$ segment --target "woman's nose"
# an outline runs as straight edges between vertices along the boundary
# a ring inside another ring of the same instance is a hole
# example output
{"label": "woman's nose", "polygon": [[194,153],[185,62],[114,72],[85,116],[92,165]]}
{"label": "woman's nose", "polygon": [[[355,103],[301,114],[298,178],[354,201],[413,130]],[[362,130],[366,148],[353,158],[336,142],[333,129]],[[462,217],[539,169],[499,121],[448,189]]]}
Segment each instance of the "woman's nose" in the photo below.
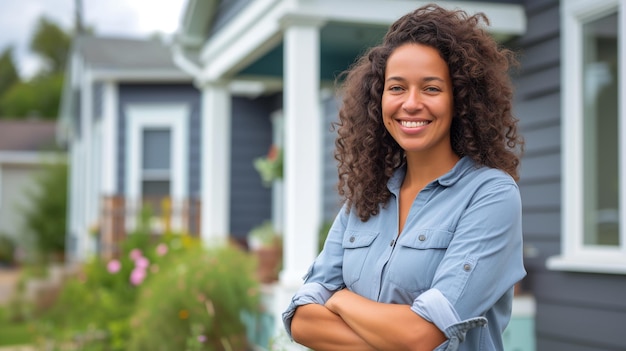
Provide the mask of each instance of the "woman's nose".
{"label": "woman's nose", "polygon": [[419,110],[423,107],[423,103],[422,98],[419,91],[415,90],[411,90],[406,94],[406,98],[402,106],[405,111],[411,113]]}

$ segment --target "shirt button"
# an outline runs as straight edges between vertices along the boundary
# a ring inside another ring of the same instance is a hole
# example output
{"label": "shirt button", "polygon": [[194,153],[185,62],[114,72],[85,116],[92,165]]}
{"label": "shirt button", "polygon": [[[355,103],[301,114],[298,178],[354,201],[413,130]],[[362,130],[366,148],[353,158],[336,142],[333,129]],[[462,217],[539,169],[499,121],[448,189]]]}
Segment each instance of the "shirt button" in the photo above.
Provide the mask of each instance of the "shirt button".
{"label": "shirt button", "polygon": [[355,240],[355,237],[353,236],[351,237],[350,237],[349,241],[352,242],[356,241]]}
{"label": "shirt button", "polygon": [[471,270],[471,265],[469,264],[465,264],[463,267],[463,269],[467,272]]}
{"label": "shirt button", "polygon": [[417,238],[421,241],[425,241],[426,240],[426,236],[425,235],[421,235]]}
{"label": "shirt button", "polygon": [[396,240],[391,240],[390,245],[391,246],[393,246],[395,241]]}

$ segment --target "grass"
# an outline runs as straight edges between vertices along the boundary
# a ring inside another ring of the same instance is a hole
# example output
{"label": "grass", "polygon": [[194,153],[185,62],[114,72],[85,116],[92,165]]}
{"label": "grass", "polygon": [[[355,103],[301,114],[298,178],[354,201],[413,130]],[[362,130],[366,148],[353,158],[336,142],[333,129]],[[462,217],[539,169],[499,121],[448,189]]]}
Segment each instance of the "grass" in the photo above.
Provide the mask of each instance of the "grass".
{"label": "grass", "polygon": [[24,345],[34,343],[36,337],[31,323],[25,322],[11,322],[8,317],[6,308],[4,306],[0,306],[0,346]]}

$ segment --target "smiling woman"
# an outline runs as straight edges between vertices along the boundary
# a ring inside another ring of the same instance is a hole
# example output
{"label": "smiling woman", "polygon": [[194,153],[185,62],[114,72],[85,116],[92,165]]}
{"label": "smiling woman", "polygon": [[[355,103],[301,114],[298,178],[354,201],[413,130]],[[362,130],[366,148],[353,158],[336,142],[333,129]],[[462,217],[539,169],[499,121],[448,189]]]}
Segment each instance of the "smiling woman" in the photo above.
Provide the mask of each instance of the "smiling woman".
{"label": "smiling woman", "polygon": [[514,286],[525,274],[522,257],[521,202],[517,185],[520,139],[516,131],[517,120],[511,114],[512,90],[507,71],[515,61],[512,52],[500,48],[482,26],[486,19],[481,13],[471,16],[461,10],[451,11],[430,4],[404,16],[392,25],[380,45],[372,48],[346,73],[335,154],[339,170],[339,194],[344,197],[344,206],[329,231],[323,250],[310,267],[304,284],[294,296],[283,317],[286,328],[297,342],[316,350],[437,350],[490,351],[503,349],[502,333],[510,318]]}

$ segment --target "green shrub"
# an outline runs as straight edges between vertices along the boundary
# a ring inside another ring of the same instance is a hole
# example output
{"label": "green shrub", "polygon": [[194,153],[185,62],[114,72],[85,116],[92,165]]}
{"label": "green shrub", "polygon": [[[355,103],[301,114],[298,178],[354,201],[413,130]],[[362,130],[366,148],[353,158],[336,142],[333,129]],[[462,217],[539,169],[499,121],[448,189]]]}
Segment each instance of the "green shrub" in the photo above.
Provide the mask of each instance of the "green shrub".
{"label": "green shrub", "polygon": [[14,240],[10,237],[4,234],[0,233],[0,267],[4,266],[12,266],[14,263],[14,254],[16,246]]}
{"label": "green shrub", "polygon": [[127,350],[216,350],[248,350],[245,327],[241,320],[241,312],[246,311],[256,312],[259,302],[258,283],[255,278],[255,262],[253,257],[239,248],[231,246],[210,249],[198,248],[187,250],[178,255],[170,255],[159,267],[159,272],[151,277],[142,288],[141,294],[137,302],[137,308],[131,320],[131,339]]}
{"label": "green shrub", "polygon": [[186,235],[168,234],[157,237],[149,235],[146,231],[139,230],[128,235],[121,244],[121,253],[120,258],[106,261],[97,257],[84,264],[74,276],[66,280],[53,306],[39,315],[39,334],[43,336],[46,343],[72,343],[84,350],[89,349],[126,350],[126,344],[130,337],[129,320],[135,309],[137,298],[144,284],[157,274],[162,261],[169,256],[175,256],[199,246],[199,240]]}

